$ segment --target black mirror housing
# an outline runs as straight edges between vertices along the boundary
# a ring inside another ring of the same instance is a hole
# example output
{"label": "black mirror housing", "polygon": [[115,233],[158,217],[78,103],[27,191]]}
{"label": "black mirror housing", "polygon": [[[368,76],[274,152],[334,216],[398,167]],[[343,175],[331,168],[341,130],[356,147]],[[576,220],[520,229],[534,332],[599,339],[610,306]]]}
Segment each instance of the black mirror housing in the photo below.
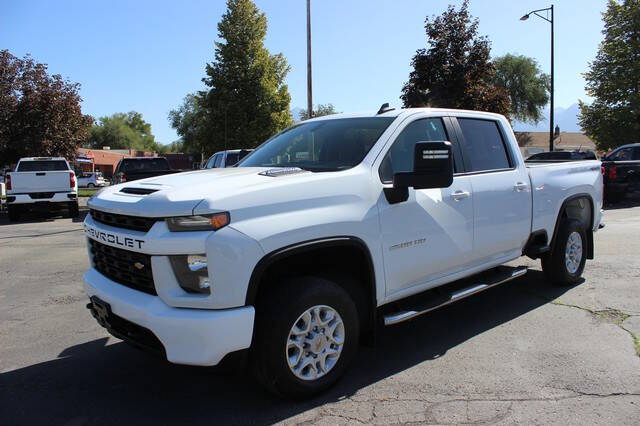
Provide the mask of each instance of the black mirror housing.
{"label": "black mirror housing", "polygon": [[415,189],[446,188],[452,185],[453,179],[453,161],[452,146],[450,142],[446,141],[438,141],[436,142],[420,142],[415,144],[414,151],[414,168],[413,172],[407,172],[395,173],[393,177],[393,188],[405,188],[412,187]]}

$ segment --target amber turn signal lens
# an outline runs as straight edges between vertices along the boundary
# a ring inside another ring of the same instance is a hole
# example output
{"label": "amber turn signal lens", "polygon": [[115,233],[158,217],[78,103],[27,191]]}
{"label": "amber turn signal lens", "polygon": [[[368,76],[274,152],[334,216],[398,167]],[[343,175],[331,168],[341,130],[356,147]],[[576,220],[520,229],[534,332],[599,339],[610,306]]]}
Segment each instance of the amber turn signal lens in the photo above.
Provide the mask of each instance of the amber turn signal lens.
{"label": "amber turn signal lens", "polygon": [[229,214],[225,212],[221,213],[217,213],[210,217],[210,223],[213,229],[216,230],[228,225],[229,221]]}

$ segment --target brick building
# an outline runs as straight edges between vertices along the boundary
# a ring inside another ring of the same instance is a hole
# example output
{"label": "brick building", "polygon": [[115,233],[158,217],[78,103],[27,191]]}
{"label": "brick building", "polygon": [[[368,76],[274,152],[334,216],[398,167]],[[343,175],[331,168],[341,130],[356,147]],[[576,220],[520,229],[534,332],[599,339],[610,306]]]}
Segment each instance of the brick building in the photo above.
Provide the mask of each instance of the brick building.
{"label": "brick building", "polygon": [[[121,159],[129,157],[151,157],[158,156],[158,153],[150,152],[138,151],[131,149],[96,149],[78,148],[78,156],[75,163],[75,168],[86,172],[99,171],[108,179],[112,177],[116,167]],[[197,156],[180,153],[170,153],[161,156],[166,157],[172,169],[189,169],[199,168],[199,162]]]}

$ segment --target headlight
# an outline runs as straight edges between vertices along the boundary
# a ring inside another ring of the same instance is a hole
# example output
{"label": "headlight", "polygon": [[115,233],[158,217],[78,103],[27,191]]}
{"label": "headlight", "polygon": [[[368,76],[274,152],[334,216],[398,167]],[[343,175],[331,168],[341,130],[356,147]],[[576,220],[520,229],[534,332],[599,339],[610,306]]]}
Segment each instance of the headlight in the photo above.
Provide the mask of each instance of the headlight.
{"label": "headlight", "polygon": [[172,267],[180,286],[186,291],[192,293],[210,294],[210,282],[208,274],[208,270],[207,259],[205,255],[179,255],[177,256],[170,256],[170,260]]}
{"label": "headlight", "polygon": [[229,224],[230,220],[230,216],[228,212],[221,212],[208,215],[187,216],[179,217],[170,217],[166,219],[167,225],[170,231],[174,232],[197,231],[208,231],[220,229]]}

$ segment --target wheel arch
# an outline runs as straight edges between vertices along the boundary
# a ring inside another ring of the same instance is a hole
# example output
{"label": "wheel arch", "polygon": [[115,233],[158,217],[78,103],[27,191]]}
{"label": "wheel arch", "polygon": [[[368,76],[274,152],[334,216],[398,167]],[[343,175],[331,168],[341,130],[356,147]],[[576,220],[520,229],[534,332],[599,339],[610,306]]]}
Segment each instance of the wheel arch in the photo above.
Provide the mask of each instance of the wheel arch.
{"label": "wheel arch", "polygon": [[[305,241],[277,249],[265,255],[256,265],[252,272],[247,291],[245,305],[254,305],[259,301],[261,294],[277,283],[272,281],[273,278],[284,275],[315,275],[335,280],[341,276],[357,278],[358,284],[358,289],[351,288],[343,283],[337,282],[349,292],[358,307],[363,325],[361,336],[367,341],[373,342],[373,338],[376,321],[376,310],[377,304],[375,271],[371,253],[365,242],[358,237],[350,236],[336,236]],[[315,257],[320,256],[321,262],[317,262]],[[322,267],[328,265],[334,268]]]}
{"label": "wheel arch", "polygon": [[[585,232],[587,236],[587,259],[594,259],[593,236],[593,223],[595,215],[595,205],[592,196],[587,193],[578,193],[566,198],[563,202],[560,208],[555,224],[553,233],[550,244],[551,250],[554,250],[559,226],[563,218],[577,219],[585,225]],[[586,201],[585,205],[580,203],[581,200]],[[588,213],[586,207],[589,206]]]}

